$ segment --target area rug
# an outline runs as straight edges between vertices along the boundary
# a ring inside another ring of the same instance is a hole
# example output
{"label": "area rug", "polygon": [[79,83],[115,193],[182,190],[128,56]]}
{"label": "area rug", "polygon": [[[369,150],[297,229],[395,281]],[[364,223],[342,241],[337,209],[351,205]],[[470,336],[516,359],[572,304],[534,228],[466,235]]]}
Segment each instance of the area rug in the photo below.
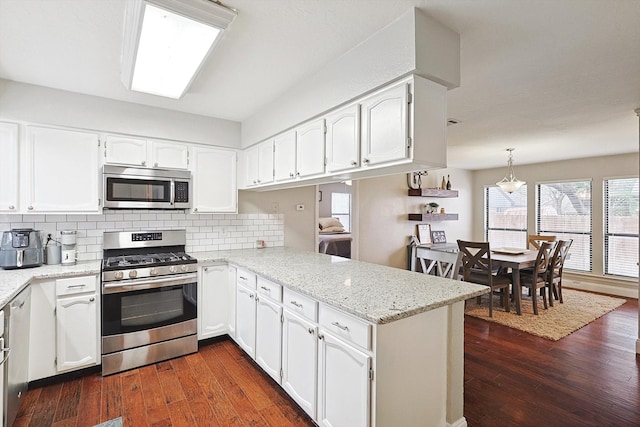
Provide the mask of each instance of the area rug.
{"label": "area rug", "polygon": [[117,417],[119,418],[112,419],[105,422],[97,425],[93,427],[122,427],[122,417]]}
{"label": "area rug", "polygon": [[563,305],[554,300],[554,306],[545,310],[541,298],[538,298],[538,304],[539,316],[533,315],[532,300],[523,294],[522,305],[522,315],[518,316],[515,311],[515,306],[512,301],[510,308],[512,312],[508,313],[500,306],[499,295],[494,295],[493,317],[489,317],[488,312],[489,301],[487,296],[483,294],[481,306],[477,304],[476,298],[466,301],[465,314],[520,330],[538,336],[555,341],[559,340],[625,303],[625,299],[611,297],[568,289],[563,289]]}

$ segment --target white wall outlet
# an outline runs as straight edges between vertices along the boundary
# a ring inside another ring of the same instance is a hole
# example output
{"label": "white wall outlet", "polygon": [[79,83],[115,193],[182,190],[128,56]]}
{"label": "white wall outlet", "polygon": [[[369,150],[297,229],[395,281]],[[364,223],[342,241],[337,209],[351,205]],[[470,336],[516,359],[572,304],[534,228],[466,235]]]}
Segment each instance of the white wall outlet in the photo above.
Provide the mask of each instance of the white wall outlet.
{"label": "white wall outlet", "polygon": [[305,209],[305,205],[303,204],[297,204],[296,206],[296,210],[299,211],[304,211]]}
{"label": "white wall outlet", "polygon": [[277,202],[273,202],[272,205],[272,213],[274,213],[274,214],[279,212],[279,203]]}

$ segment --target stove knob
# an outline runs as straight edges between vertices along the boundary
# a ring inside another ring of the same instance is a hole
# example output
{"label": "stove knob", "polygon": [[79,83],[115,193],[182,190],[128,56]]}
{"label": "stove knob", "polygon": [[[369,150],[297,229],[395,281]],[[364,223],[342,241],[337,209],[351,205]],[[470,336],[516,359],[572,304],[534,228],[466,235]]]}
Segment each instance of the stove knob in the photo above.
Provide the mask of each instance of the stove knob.
{"label": "stove knob", "polygon": [[177,267],[175,266],[171,266],[170,265],[169,270],[172,273],[176,273],[177,271]]}
{"label": "stove knob", "polygon": [[151,268],[149,274],[150,272],[150,275],[154,276],[158,274],[158,272],[156,268]]}
{"label": "stove knob", "polygon": [[181,265],[181,270],[182,272],[186,272],[188,268],[187,265]]}
{"label": "stove knob", "polygon": [[129,271],[129,278],[136,278],[137,276],[137,270],[133,270]]}
{"label": "stove knob", "polygon": [[114,274],[115,279],[119,280],[123,278],[124,275],[122,271],[116,271]]}

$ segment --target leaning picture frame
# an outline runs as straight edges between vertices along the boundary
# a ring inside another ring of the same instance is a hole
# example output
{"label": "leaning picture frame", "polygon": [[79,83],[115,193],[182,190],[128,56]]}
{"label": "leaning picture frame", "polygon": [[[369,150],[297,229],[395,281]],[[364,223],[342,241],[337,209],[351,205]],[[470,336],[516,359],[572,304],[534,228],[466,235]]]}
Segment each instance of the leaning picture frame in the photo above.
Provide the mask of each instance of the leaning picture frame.
{"label": "leaning picture frame", "polygon": [[430,244],[432,243],[431,232],[431,228],[430,224],[419,224],[417,225],[418,231],[418,238],[421,245],[425,245]]}
{"label": "leaning picture frame", "polygon": [[431,232],[431,237],[432,243],[447,243],[446,235],[444,230],[435,230]]}

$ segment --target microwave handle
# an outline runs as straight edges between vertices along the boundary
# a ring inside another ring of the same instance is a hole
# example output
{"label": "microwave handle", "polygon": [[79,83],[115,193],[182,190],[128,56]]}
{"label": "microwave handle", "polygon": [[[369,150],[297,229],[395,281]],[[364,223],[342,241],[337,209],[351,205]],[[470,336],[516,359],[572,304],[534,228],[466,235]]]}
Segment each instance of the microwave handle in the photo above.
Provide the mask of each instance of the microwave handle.
{"label": "microwave handle", "polygon": [[170,181],[170,203],[173,207],[175,204],[175,181],[176,180],[172,179]]}

